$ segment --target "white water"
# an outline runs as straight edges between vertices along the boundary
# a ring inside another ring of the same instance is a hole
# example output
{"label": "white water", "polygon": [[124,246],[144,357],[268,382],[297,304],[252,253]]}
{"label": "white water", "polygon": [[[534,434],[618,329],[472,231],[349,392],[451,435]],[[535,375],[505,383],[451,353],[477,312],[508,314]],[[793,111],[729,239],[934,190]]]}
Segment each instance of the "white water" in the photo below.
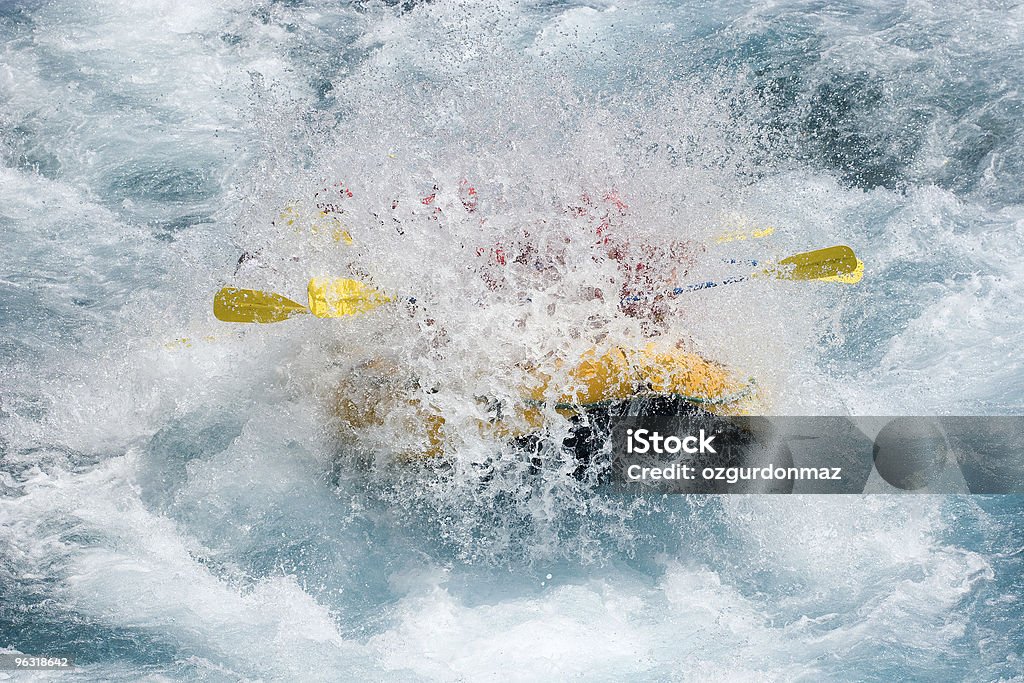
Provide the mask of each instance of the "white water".
{"label": "white water", "polygon": [[[718,259],[776,257],[831,244],[850,244],[867,265],[858,287],[754,282],[694,294],[674,302],[666,334],[758,381],[768,411],[791,414],[1012,413],[1020,410],[1022,255],[1021,7],[996,3],[976,7],[767,5],[517,4],[498,10],[451,2],[399,7],[318,3],[101,3],[7,3],[0,11],[4,49],[0,69],[0,330],[0,647],[77,655],[82,679],[434,680],[587,680],[1008,679],[1020,676],[1020,508],[1014,498],[681,498],[637,501],[564,475],[573,465],[554,456],[533,476],[513,449],[477,434],[478,396],[512,397],[523,375],[516,363],[556,350],[572,358],[598,337],[641,340],[640,324],[578,294],[583,286],[617,287],[618,270],[593,259],[590,230],[564,209],[614,188],[631,207],[616,227],[637,243],[685,239],[709,246],[696,277],[732,275]],[[450,423],[454,468],[438,474],[393,465],[394,454],[421,441],[401,403],[383,427],[360,434],[359,449],[339,443],[331,411],[339,381],[375,382],[358,364],[384,354],[409,371]],[[418,313],[397,305],[362,317],[237,328],[213,321],[209,300],[222,283],[271,290],[302,300],[307,278],[352,269],[386,291],[417,298]],[[565,252],[565,264],[544,275],[513,271],[511,288],[488,290],[476,252],[525,229]],[[352,247],[280,227],[281,209],[341,180],[354,192],[343,219],[356,241]],[[777,228],[770,238],[715,247],[713,237],[742,221]],[[479,191],[480,210],[465,213],[457,190],[466,177]],[[440,218],[419,201],[437,186]],[[242,249],[261,255],[233,275]]]}

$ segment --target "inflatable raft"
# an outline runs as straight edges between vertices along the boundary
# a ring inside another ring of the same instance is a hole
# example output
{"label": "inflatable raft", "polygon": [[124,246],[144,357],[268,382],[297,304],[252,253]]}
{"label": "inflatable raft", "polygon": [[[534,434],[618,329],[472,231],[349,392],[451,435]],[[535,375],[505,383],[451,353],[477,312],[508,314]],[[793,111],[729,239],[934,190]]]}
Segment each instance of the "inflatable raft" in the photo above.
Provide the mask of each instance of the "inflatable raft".
{"label": "inflatable raft", "polygon": [[539,382],[524,394],[524,402],[535,405],[552,403],[560,412],[591,409],[618,402],[653,396],[699,405],[712,410],[728,412],[739,409],[739,403],[750,395],[750,382],[740,382],[723,366],[673,346],[666,347],[654,341],[638,349],[619,346],[588,351],[565,373],[559,372],[565,365],[565,361],[555,361],[555,373],[536,372]]}
{"label": "inflatable raft", "polygon": [[[639,348],[612,346],[589,350],[573,362],[557,359],[545,366],[524,366],[532,381],[522,388],[515,404],[489,405],[486,418],[477,419],[479,432],[484,436],[525,443],[542,433],[553,411],[585,430],[588,439],[575,438],[575,447],[583,459],[594,446],[591,442],[610,418],[622,415],[670,415],[706,412],[721,415],[739,415],[748,413],[755,399],[753,381],[739,379],[724,366],[673,346],[651,342]],[[384,359],[363,363],[353,373],[364,381],[344,381],[338,390],[335,411],[344,432],[355,436],[360,432],[382,426],[398,414],[403,415],[400,431],[409,436],[408,447],[398,447],[407,458],[440,457],[450,451],[452,441],[446,417],[416,388],[414,380]]]}

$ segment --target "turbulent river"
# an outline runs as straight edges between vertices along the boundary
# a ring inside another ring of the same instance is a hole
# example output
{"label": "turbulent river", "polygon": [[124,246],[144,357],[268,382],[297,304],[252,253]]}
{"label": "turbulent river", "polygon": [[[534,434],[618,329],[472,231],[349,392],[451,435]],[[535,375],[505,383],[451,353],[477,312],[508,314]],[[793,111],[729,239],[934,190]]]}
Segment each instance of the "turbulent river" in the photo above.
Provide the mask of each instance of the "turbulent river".
{"label": "turbulent river", "polygon": [[[1024,409],[1024,11],[1018,2],[532,2],[329,2],[325,0],[3,0],[0,20],[0,649],[75,657],[71,680],[747,680],[1020,680],[1024,674],[1024,506],[1019,496],[628,496],[597,481],[568,475],[574,466],[549,447],[528,468],[514,448],[473,428],[487,400],[512,397],[535,359],[579,355],[605,338],[645,340],[652,332],[618,311],[616,297],[579,296],[580,291],[615,291],[621,274],[582,237],[602,221],[635,244],[683,243],[694,264],[678,283],[734,275],[732,260],[765,259],[845,243],[866,263],[859,285],[756,280],[667,299],[659,332],[757,382],[764,412],[788,415],[1012,415]],[[223,285],[277,292],[302,302],[312,276],[357,276],[402,300],[358,316],[238,326],[213,319],[211,297]],[[448,465],[427,468],[403,456],[426,437],[413,402],[394,398],[410,391],[446,417]],[[495,272],[500,250],[519,241],[554,254],[544,267]],[[340,404],[394,409],[374,425],[348,434],[337,418]]]}

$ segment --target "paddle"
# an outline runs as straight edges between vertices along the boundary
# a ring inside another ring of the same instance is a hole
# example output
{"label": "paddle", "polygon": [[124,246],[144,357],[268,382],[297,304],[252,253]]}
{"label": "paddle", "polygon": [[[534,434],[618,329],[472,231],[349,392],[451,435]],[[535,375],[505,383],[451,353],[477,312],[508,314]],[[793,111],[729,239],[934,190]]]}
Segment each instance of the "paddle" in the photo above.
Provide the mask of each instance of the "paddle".
{"label": "paddle", "polygon": [[359,281],[345,278],[314,278],[309,281],[307,290],[310,309],[315,316],[322,318],[333,318],[353,315],[371,310],[391,301],[392,298]]}
{"label": "paddle", "polygon": [[[278,294],[247,289],[223,288],[214,296],[214,314],[217,319],[228,322],[257,323],[270,323],[283,321],[293,316],[310,313],[320,318],[338,318],[370,311],[394,299],[359,281],[346,278],[313,278],[307,285],[309,308]],[[863,276],[863,264],[848,246],[835,246],[794,255],[779,261],[776,265],[751,274],[722,280],[698,283],[672,289],[671,296],[739,282],[759,277],[769,277],[786,280],[812,280],[835,281],[854,285]],[[639,295],[625,298],[626,302],[638,301],[646,297]]]}
{"label": "paddle", "polygon": [[[775,265],[748,275],[734,277],[719,281],[708,281],[671,289],[671,295],[675,295],[740,282],[759,277],[769,277],[785,280],[821,280],[842,282],[848,284],[854,284],[860,280],[863,274],[863,264],[848,246],[835,246],[798,254],[783,259]],[[643,297],[630,297],[629,300],[639,300]]]}
{"label": "paddle", "polygon": [[309,304],[308,308],[281,295],[257,290],[225,287],[215,294],[213,307],[215,318],[227,322],[256,323],[272,323],[286,320],[293,316],[311,313],[318,318],[337,318],[369,311],[392,300],[390,298],[359,281],[343,278],[315,278],[310,280],[307,288]]}
{"label": "paddle", "polygon": [[255,290],[226,287],[215,293],[213,305],[214,316],[219,320],[227,322],[254,323],[270,323],[283,321],[295,315],[305,314],[309,312],[306,307],[281,295]]}
{"label": "paddle", "polygon": [[767,227],[760,229],[743,229],[735,230],[721,234],[715,238],[715,242],[719,244],[727,243],[735,241],[744,241],[748,239],[759,239],[770,236],[775,232],[775,227]]}

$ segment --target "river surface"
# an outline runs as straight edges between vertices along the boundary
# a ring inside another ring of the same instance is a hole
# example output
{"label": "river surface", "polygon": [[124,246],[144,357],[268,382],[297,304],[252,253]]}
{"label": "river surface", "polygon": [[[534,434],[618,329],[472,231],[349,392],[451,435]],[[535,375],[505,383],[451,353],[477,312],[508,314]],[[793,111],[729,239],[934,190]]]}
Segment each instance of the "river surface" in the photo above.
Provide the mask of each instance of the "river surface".
{"label": "river surface", "polygon": [[[572,472],[556,445],[565,426],[556,414],[538,465],[475,426],[488,400],[515,397],[534,360],[575,357],[605,340],[640,343],[653,332],[592,291],[616,292],[624,275],[611,260],[596,257],[591,233],[602,225],[636,245],[683,242],[690,267],[676,284],[742,274],[726,260],[768,260],[835,244],[849,244],[866,265],[858,286],[759,279],[671,298],[657,332],[756,380],[764,413],[796,415],[1014,415],[1024,407],[1024,5],[1016,2],[571,2],[359,2],[232,0],[0,0],[0,649],[76,658],[68,680],[779,681],[1024,680],[1024,503],[1020,496],[674,496],[636,499]],[[235,326],[213,319],[211,297],[224,284],[277,292],[302,302],[311,276],[356,276],[404,300],[360,316]],[[445,416],[448,466],[404,462],[426,439],[420,406]],[[390,409],[364,430],[339,425],[339,404]],[[526,246],[547,258],[502,267],[495,252]]]}

